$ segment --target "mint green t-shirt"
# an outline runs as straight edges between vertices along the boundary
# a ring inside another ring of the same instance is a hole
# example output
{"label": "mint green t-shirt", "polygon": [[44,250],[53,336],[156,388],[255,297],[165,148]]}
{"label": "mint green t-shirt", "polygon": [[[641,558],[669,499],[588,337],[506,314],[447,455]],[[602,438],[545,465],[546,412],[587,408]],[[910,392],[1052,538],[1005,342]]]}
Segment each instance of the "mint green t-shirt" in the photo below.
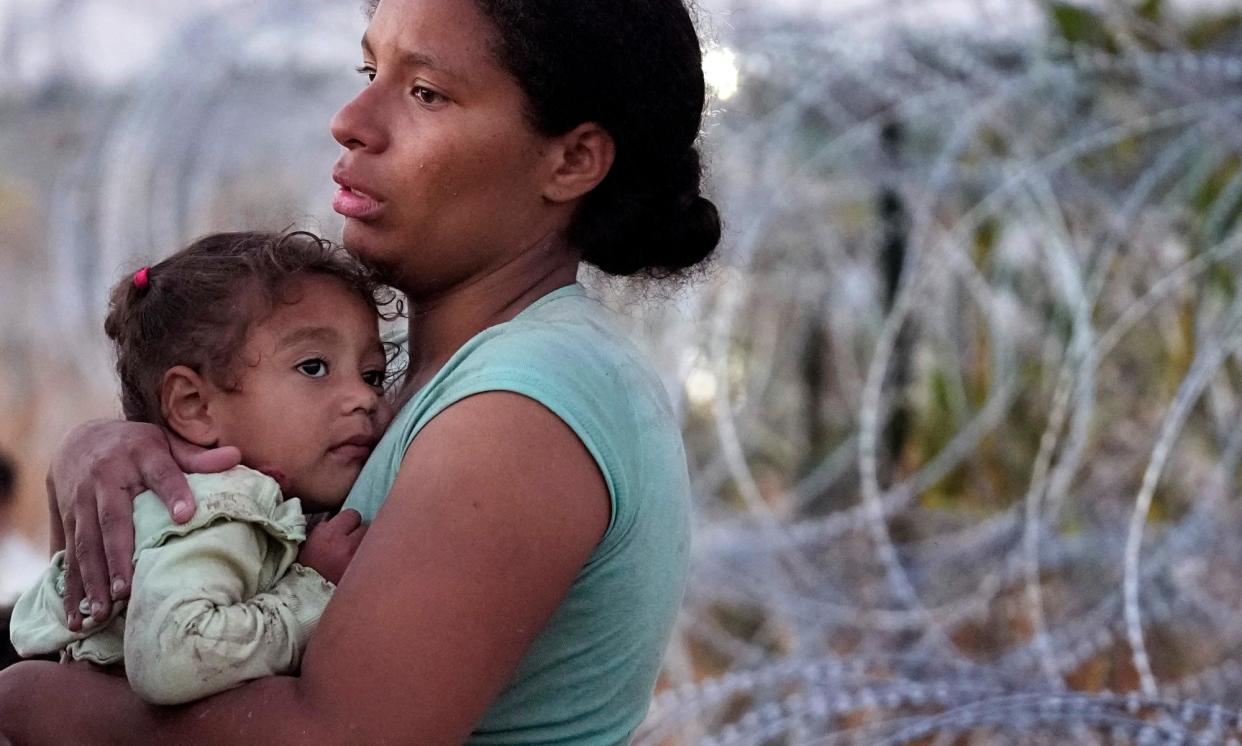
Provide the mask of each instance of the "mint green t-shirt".
{"label": "mint green t-shirt", "polygon": [[360,475],[345,505],[371,521],[389,493],[409,444],[432,418],[457,401],[487,391],[510,391],[529,397],[553,412],[577,434],[596,461],[609,490],[612,512],[605,536],[575,580],[570,591],[469,740],[470,744],[571,744],[587,746],[625,743],[644,717],[683,592],[687,569],[690,516],[690,490],[682,438],[662,384],[647,360],[616,325],[609,312],[574,283],[544,296],[510,321],[485,330],[470,340],[400,411]]}

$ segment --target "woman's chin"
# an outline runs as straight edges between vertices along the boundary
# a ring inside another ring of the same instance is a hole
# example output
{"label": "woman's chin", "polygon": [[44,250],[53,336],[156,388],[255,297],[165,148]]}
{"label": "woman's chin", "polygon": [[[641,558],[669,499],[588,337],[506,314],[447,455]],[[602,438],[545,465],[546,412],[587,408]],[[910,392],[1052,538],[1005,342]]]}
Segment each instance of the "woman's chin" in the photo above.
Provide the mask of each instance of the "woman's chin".
{"label": "woman's chin", "polygon": [[375,236],[373,230],[369,230],[367,225],[359,221],[347,218],[345,221],[342,236],[342,242],[345,249],[358,258],[365,261],[374,251]]}
{"label": "woman's chin", "polygon": [[384,246],[372,230],[357,221],[347,220],[342,236],[342,244],[347,251],[363,264],[374,271],[388,284],[392,284],[391,278],[395,276],[395,268],[391,260],[394,253],[392,249]]}

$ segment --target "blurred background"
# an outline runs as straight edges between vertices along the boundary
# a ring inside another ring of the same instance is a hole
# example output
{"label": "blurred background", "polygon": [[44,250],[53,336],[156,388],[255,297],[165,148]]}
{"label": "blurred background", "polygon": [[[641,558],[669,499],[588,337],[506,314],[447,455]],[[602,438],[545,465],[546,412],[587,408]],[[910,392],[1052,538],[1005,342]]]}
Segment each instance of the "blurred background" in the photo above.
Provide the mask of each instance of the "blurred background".
{"label": "blurred background", "polygon": [[[704,0],[699,9],[712,97],[704,127],[711,191],[726,220],[726,240],[713,271],[693,286],[642,288],[589,276],[586,283],[622,313],[658,364],[684,424],[698,510],[692,583],[654,706],[636,744],[783,744],[1238,743],[1242,721],[1242,481],[1242,233],[1242,3],[1237,0],[755,0]],[[106,290],[121,274],[210,230],[299,226],[339,236],[329,175],[336,153],[326,122],[361,84],[352,70],[364,21],[356,0],[164,3],[111,0],[0,0],[0,448],[17,466],[16,499],[0,516],[0,581],[16,582],[26,548],[47,541],[42,474],[66,429],[90,417],[116,415],[114,374],[100,331]]]}

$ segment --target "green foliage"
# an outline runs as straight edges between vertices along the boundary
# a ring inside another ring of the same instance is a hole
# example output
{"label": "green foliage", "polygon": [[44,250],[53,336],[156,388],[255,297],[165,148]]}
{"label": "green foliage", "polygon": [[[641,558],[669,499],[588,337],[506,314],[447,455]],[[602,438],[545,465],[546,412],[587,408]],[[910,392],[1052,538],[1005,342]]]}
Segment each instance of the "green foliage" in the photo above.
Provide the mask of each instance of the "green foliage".
{"label": "green foliage", "polygon": [[[1233,232],[1242,213],[1242,200],[1235,191],[1237,179],[1242,178],[1242,160],[1235,154],[1222,159],[1190,196],[1189,205],[1192,212],[1194,230],[1190,233],[1191,245],[1198,251],[1204,251],[1223,240]],[[1206,277],[1206,287],[1214,289],[1227,298],[1232,298],[1238,290],[1233,267],[1214,262]]]}
{"label": "green foliage", "polygon": [[1160,24],[1163,18],[1164,4],[1163,0],[1142,0],[1135,9],[1135,14],[1139,17],[1154,24]]}
{"label": "green foliage", "polygon": [[1114,53],[1118,52],[1118,45],[1114,36],[1101,14],[1094,10],[1071,3],[1057,0],[1046,5],[1054,31],[1068,44],[1086,46]]}
{"label": "green foliage", "polygon": [[1194,19],[1188,26],[1184,32],[1183,37],[1185,43],[1191,50],[1204,50],[1215,46],[1226,40],[1235,37],[1242,29],[1242,11],[1233,10],[1216,14],[1203,14]]}
{"label": "green foliage", "polygon": [[994,215],[990,215],[978,223],[974,230],[973,253],[973,260],[980,269],[986,272],[991,265],[994,252],[1002,232],[1003,226],[999,219]]}
{"label": "green foliage", "polygon": [[1109,18],[1102,12],[1070,0],[1051,0],[1044,5],[1054,36],[1071,45],[1088,47],[1112,53],[1120,52],[1119,38],[1128,37],[1146,49],[1167,49],[1171,38],[1174,48],[1188,48],[1192,50],[1208,50],[1236,37],[1242,30],[1242,10],[1201,11],[1187,19],[1168,12],[1165,0],[1136,0],[1128,13]]}

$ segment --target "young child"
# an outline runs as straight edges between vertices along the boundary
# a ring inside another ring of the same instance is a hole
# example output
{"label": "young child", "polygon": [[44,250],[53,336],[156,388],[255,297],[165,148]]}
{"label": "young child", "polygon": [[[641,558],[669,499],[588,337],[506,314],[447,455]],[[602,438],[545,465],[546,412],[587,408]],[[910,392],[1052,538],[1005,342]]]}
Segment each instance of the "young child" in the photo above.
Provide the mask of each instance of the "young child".
{"label": "young child", "polygon": [[121,282],[113,292],[105,330],[115,346],[126,418],[158,424],[190,442],[204,447],[237,446],[244,465],[224,473],[187,475],[198,505],[190,522],[176,525],[152,492],[134,499],[135,569],[130,603],[106,622],[71,632],[63,610],[64,552],[57,553],[38,585],[21,596],[13,614],[10,637],[23,656],[59,651],[68,658],[108,666],[121,663],[134,691],[153,704],[174,704],[201,698],[258,677],[293,672],[325,606],[364,533],[357,513],[349,510],[317,526],[307,540],[303,507],[312,512],[338,509],[392,414],[383,396],[387,358],[378,334],[378,316],[386,291],[340,249],[308,233],[273,234],[235,233],[211,235]]}

